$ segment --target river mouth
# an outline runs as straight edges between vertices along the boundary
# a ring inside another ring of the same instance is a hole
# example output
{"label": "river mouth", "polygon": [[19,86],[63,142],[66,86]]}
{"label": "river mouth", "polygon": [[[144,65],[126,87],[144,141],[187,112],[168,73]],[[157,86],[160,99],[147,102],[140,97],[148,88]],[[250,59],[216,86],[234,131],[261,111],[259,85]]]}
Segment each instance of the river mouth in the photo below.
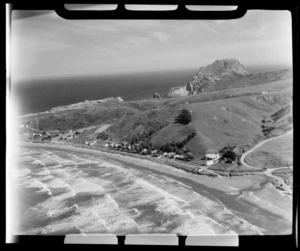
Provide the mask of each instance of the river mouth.
{"label": "river mouth", "polygon": [[[281,234],[290,231],[292,224],[279,216],[241,198],[241,194],[252,189],[242,189],[240,194],[229,194],[219,190],[211,188],[188,179],[145,167],[109,159],[96,154],[91,154],[60,150],[32,147],[25,147],[17,168],[19,172],[18,187],[24,193],[20,193],[20,197],[27,198],[22,201],[21,211],[23,220],[19,230],[22,234],[67,234],[80,232],[85,233],[113,233],[117,234],[140,233],[174,233],[182,235],[215,234],[223,234],[232,233],[242,235]],[[255,190],[263,189],[269,180],[263,180]]]}

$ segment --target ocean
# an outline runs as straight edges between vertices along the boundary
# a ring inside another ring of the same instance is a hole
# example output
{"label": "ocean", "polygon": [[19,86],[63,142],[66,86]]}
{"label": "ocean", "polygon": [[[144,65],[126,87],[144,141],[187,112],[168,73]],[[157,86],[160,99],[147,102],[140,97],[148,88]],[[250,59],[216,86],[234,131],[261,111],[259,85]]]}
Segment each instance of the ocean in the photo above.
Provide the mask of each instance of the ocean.
{"label": "ocean", "polygon": [[160,72],[154,72],[130,74],[126,74],[99,76],[86,76],[76,77],[54,78],[29,80],[21,82],[16,82],[12,81],[12,96],[18,103],[18,109],[20,115],[47,111],[56,106],[67,105],[88,100],[92,100],[103,99],[109,97],[120,97],[126,101],[152,98],[153,92],[164,93],[168,91],[170,87],[183,85],[192,80],[198,69],[193,70],[172,71]]}
{"label": "ocean", "polygon": [[22,147],[22,154],[18,156],[17,175],[14,184],[18,192],[18,196],[20,216],[19,225],[16,234],[35,235],[44,234],[51,235],[55,234],[62,235],[74,233],[111,233],[122,235],[133,233],[173,233],[181,235],[224,234],[254,235],[269,234],[281,234],[288,233],[291,228],[290,224],[283,219],[242,199],[239,195],[227,194],[219,190],[213,189],[186,179],[177,177],[147,168],[109,159],[98,154],[32,146]]}
{"label": "ocean", "polygon": [[[198,69],[170,71],[165,71],[153,72],[120,74],[115,75],[68,77],[52,78],[36,79],[23,81],[19,81],[12,79],[12,98],[18,102],[18,113],[21,115],[32,113],[43,112],[57,106],[67,105],[88,100],[103,99],[109,97],[116,97],[120,96],[123,100],[128,101],[152,98],[153,91],[161,94],[167,92],[172,87],[183,85],[192,80],[194,75],[198,72]],[[264,72],[286,68],[285,66],[249,66],[245,68],[250,72],[254,74]]]}

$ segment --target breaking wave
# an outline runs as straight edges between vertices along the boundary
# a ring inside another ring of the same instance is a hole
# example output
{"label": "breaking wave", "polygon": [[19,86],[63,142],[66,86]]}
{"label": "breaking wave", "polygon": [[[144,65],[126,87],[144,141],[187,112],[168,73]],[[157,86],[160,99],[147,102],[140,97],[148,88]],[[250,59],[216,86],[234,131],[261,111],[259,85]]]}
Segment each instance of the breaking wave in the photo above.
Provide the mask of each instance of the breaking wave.
{"label": "breaking wave", "polygon": [[148,170],[144,172],[140,169],[131,167],[112,161],[104,160],[94,155],[89,159],[87,154],[73,153],[61,151],[36,149],[25,152],[31,159],[32,163],[27,161],[20,170],[18,178],[22,187],[29,188],[34,188],[37,194],[44,193],[49,194],[48,198],[27,209],[25,213],[32,225],[23,231],[28,234],[107,233],[125,234],[129,233],[162,232],[186,235],[209,234],[226,234],[230,233],[247,234],[263,234],[265,230],[245,220],[227,208],[217,199],[195,191],[193,187],[181,181]]}

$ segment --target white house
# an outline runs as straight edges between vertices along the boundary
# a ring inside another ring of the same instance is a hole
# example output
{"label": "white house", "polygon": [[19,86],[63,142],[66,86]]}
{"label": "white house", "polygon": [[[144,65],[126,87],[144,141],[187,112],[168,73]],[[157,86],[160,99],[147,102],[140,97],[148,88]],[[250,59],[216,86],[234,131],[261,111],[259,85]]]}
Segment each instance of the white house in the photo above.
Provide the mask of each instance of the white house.
{"label": "white house", "polygon": [[109,147],[109,144],[107,144],[103,145],[107,148]]}
{"label": "white house", "polygon": [[217,154],[213,153],[208,153],[210,154],[206,154],[205,157],[206,160],[216,160],[220,158],[220,156],[217,152]]}
{"label": "white house", "polygon": [[145,147],[141,152],[142,155],[144,155],[148,154],[148,151]]}
{"label": "white house", "polygon": [[207,161],[206,162],[206,166],[210,166],[214,164],[214,161],[213,160],[209,160]]}
{"label": "white house", "polygon": [[97,143],[96,139],[95,141],[91,142],[90,145],[93,145]]}

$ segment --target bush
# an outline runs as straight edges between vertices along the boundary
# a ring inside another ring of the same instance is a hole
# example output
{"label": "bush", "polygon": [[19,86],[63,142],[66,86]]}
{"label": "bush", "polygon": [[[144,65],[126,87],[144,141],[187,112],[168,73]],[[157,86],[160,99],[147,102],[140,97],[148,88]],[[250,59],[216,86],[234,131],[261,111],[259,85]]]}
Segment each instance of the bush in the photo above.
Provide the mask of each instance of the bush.
{"label": "bush", "polygon": [[187,124],[191,122],[192,118],[191,114],[188,110],[184,109],[185,110],[182,110],[180,114],[175,118],[175,123],[178,123],[186,125]]}
{"label": "bush", "polygon": [[182,150],[178,149],[174,152],[179,155],[183,155],[184,153]]}
{"label": "bush", "polygon": [[176,145],[177,148],[180,149],[184,147],[184,144],[181,142],[177,142]]}
{"label": "bush", "polygon": [[166,144],[162,146],[161,146],[160,150],[166,152],[172,152],[173,150],[173,148],[171,144],[169,143]]}
{"label": "bush", "polygon": [[227,151],[222,155],[222,159],[223,158],[231,159],[233,162],[236,158],[236,153],[230,150],[228,151]]}
{"label": "bush", "polygon": [[144,141],[142,141],[140,145],[142,148],[142,149],[146,148],[148,151],[150,148],[150,147],[148,143]]}
{"label": "bush", "polygon": [[103,132],[99,134],[98,133],[97,139],[101,139],[104,140],[108,139],[109,136],[104,132]]}
{"label": "bush", "polygon": [[185,155],[188,160],[190,160],[194,159],[194,157],[192,153],[191,152],[187,152],[186,155]]}

